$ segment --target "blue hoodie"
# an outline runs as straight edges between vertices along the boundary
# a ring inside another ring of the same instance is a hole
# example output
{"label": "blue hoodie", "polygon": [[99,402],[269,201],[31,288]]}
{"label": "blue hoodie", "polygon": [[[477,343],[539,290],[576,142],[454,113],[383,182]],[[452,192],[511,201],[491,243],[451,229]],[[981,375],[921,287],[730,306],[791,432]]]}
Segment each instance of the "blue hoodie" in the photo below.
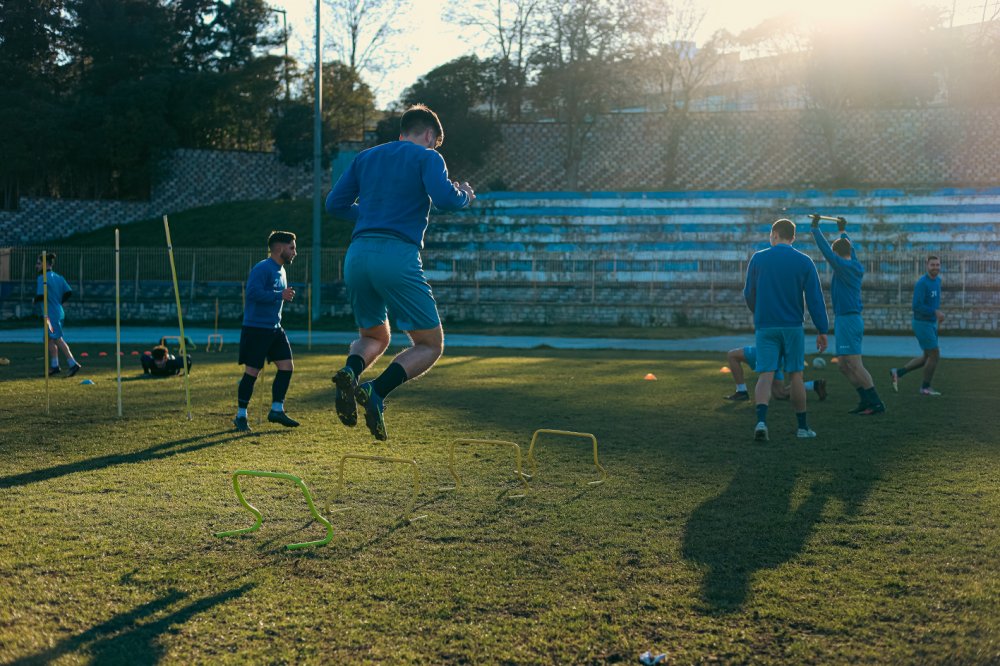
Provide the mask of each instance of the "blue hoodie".
{"label": "blue hoodie", "polygon": [[469,204],[469,196],[450,181],[444,159],[437,151],[403,140],[372,147],[358,154],[327,196],[326,210],[337,217],[356,222],[352,239],[368,235],[393,236],[412,243],[422,248],[431,203],[443,210],[458,210]]}
{"label": "blue hoodie", "polygon": [[[835,315],[861,314],[863,309],[861,290],[864,273],[864,267],[857,258],[853,243],[851,247],[851,254],[849,259],[842,257],[835,252],[819,228],[812,228],[814,238],[821,252],[833,269],[834,273],[831,283],[831,297]],[[847,233],[841,233],[840,238],[849,239]]]}
{"label": "blue hoodie", "polygon": [[804,321],[803,294],[814,324],[819,333],[827,334],[829,326],[825,303],[815,264],[808,256],[786,244],[778,244],[754,254],[748,264],[744,295],[747,306],[754,315],[755,329],[802,326]]}
{"label": "blue hoodie", "polygon": [[251,270],[246,285],[246,299],[243,326],[258,328],[276,328],[280,326],[283,304],[282,292],[287,286],[286,274],[283,266],[279,265],[273,258],[269,257],[257,263]]}

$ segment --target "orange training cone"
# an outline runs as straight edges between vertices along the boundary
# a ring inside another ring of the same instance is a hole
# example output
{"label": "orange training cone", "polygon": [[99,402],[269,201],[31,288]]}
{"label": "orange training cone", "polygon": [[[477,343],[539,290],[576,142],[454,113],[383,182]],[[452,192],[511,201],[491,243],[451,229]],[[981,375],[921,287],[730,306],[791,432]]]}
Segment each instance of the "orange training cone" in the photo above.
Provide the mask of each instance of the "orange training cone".
{"label": "orange training cone", "polygon": [[720,373],[727,374],[731,373],[731,369],[727,366],[722,366],[720,369]]}
{"label": "orange training cone", "polygon": [[656,376],[652,373],[647,373],[644,378],[644,380],[657,380]]}

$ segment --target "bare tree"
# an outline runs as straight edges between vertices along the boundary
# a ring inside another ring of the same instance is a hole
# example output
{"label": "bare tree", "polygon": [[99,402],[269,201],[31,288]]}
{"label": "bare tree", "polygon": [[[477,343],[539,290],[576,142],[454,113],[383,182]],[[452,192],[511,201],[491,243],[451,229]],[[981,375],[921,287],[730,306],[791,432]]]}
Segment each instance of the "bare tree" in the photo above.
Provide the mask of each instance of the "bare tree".
{"label": "bare tree", "polygon": [[473,3],[453,9],[450,5],[443,17],[447,20],[473,29],[480,38],[484,47],[493,51],[497,65],[497,88],[492,106],[499,107],[500,114],[509,119],[520,118],[529,74],[529,54],[537,43],[541,27],[542,0],[477,0]]}
{"label": "bare tree", "polygon": [[358,77],[367,79],[376,89],[380,80],[399,54],[390,47],[392,37],[400,32],[400,16],[405,6],[404,0],[323,0],[333,14],[326,24],[328,43],[334,50],[337,60],[344,63]]}

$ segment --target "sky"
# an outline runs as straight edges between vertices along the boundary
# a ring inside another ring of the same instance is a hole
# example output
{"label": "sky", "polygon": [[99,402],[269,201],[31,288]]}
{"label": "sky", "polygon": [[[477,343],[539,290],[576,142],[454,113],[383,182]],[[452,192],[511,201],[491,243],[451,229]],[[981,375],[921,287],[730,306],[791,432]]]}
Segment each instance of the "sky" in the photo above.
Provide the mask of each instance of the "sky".
{"label": "sky", "polygon": [[[408,15],[401,17],[399,24],[406,27],[395,39],[394,48],[405,55],[396,66],[379,81],[368,81],[375,89],[378,108],[384,108],[393,101],[420,76],[441,64],[474,51],[473,41],[463,28],[442,20],[442,13],[455,4],[438,0],[411,0],[408,4]],[[894,3],[899,0],[734,0],[693,0],[705,13],[698,41],[702,41],[718,29],[724,28],[734,33],[753,27],[765,19],[796,10],[815,20],[839,19],[862,16],[876,8]],[[287,10],[290,34],[289,46],[290,54],[301,62],[312,62],[314,58],[314,34],[315,0],[271,0],[272,7]],[[1000,0],[924,0],[916,4],[934,5],[949,13],[955,12],[955,25],[978,21],[982,18],[984,2],[991,7]],[[321,16],[323,24],[331,21],[331,10],[321,1]],[[334,51],[324,48],[324,60],[332,59]],[[327,31],[324,42],[330,38]]]}

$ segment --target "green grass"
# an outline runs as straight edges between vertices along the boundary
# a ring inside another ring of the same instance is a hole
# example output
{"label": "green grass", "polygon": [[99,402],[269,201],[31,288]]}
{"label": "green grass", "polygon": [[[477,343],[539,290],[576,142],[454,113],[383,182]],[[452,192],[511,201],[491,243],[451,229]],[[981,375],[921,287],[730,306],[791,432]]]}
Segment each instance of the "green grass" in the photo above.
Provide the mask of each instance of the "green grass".
{"label": "green grass", "polygon": [[[173,245],[179,248],[234,247],[234,239],[238,239],[236,246],[265,246],[267,237],[272,230],[286,230],[296,233],[298,247],[310,249],[312,242],[312,202],[305,200],[269,200],[224,203],[192,209],[168,215]],[[134,222],[121,227],[121,246],[126,248],[137,247],[163,247],[164,233],[162,217]],[[324,248],[346,248],[354,225],[323,214],[321,240]],[[107,247],[113,243],[113,229],[105,228],[53,241],[53,249],[57,250],[61,247]]]}
{"label": "green grass", "polygon": [[[829,367],[830,399],[810,406],[818,440],[798,442],[789,404],[771,405],[771,443],[753,444],[751,406],[721,401],[731,387],[715,355],[590,352],[452,350],[429,375],[393,394],[387,417],[391,438],[388,447],[335,422],[329,373],[341,362],[342,348],[299,353],[287,407],[304,425],[295,431],[262,426],[252,436],[238,437],[230,429],[238,370],[233,353],[197,354],[191,383],[195,420],[185,421],[182,383],[176,379],[125,382],[126,419],[116,420],[113,360],[92,357],[83,376],[50,382],[52,415],[46,417],[37,349],[2,344],[0,373],[0,663],[400,663],[577,664],[632,663],[647,649],[669,654],[669,663],[997,663],[1000,659],[1000,531],[1000,450],[996,445],[996,362],[943,361],[935,400],[916,396],[919,377],[905,377],[900,395],[885,395],[890,412],[869,421],[845,414],[857,397]],[[288,553],[284,544],[323,536],[293,485],[263,478],[245,482],[248,499],[264,512],[264,527],[250,535],[218,540],[211,533],[252,524],[235,499],[229,474],[240,467],[302,475],[325,514],[335,489],[337,459],[347,451],[416,458],[424,480],[417,507],[429,518],[406,526],[396,520],[408,499],[408,469],[360,464],[348,466],[347,512],[329,515],[337,533],[329,546]],[[464,488],[448,494],[448,442],[461,437],[509,439],[526,446],[533,430],[544,427],[594,432],[610,479],[604,486],[586,487],[595,474],[587,443],[545,440],[539,450],[540,474],[526,500],[503,498],[515,485],[508,452],[462,448],[458,454]],[[250,410],[258,424],[268,378]],[[874,360],[872,374],[884,378],[889,361]]]}

